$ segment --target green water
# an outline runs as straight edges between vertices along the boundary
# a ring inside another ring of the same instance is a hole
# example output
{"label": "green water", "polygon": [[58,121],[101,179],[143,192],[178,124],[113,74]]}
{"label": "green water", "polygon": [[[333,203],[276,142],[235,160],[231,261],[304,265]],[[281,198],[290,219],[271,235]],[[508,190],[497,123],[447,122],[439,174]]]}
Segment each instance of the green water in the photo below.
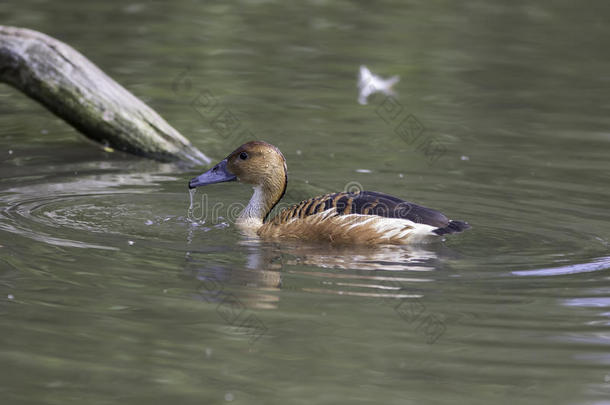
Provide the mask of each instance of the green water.
{"label": "green water", "polygon": [[[0,86],[0,391],[1,404],[302,404],[372,403],[389,404],[607,404],[610,399],[610,134],[608,2],[537,2],[379,2],[315,1],[287,3],[270,1],[95,3],[69,0],[0,2],[0,22],[41,30],[72,45],[142,99],[216,161],[250,137],[277,144],[289,162],[288,202],[353,187],[387,192],[470,222],[473,228],[442,243],[421,247],[369,249],[259,242],[242,237],[233,225],[236,203],[245,203],[252,190],[234,183],[199,188],[190,219],[187,180],[205,168],[190,171],[117,153],[106,153],[32,101],[5,85]],[[356,73],[362,63],[381,76],[401,75],[391,107],[378,95],[365,107],[357,103]],[[228,134],[201,105],[202,96],[239,121],[239,129]],[[423,129],[417,141],[394,132],[399,121],[411,115]]]}

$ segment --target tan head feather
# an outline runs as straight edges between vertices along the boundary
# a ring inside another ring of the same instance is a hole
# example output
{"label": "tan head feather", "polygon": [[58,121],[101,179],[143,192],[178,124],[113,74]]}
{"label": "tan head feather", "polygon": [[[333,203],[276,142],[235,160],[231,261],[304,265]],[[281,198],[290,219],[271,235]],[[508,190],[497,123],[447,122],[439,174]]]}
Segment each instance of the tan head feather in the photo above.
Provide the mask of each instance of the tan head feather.
{"label": "tan head feather", "polygon": [[285,158],[277,147],[263,141],[251,141],[240,146],[227,157],[227,169],[232,173],[237,176],[238,181],[255,186],[260,186],[264,195],[266,200],[264,204],[268,213],[283,196],[287,185],[287,171]]}

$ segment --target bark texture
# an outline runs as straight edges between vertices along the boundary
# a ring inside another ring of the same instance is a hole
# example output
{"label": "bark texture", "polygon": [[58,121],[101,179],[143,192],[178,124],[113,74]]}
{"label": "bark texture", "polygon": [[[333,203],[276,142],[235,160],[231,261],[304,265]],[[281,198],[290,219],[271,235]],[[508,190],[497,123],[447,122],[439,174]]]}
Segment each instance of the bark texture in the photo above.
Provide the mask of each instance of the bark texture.
{"label": "bark texture", "polygon": [[0,80],[16,88],[40,103],[91,139],[111,148],[162,161],[181,161],[194,165],[210,164],[210,159],[195,147],[153,110],[102,71],[85,57],[70,46],[42,33],[27,29],[0,25]]}

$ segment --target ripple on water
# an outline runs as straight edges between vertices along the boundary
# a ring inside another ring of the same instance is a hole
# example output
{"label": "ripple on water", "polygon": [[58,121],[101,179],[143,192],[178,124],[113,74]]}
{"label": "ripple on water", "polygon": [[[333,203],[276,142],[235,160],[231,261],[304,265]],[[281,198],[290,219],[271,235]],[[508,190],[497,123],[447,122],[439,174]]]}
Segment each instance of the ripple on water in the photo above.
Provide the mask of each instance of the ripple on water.
{"label": "ripple on water", "polygon": [[4,206],[0,211],[0,229],[12,233],[52,245],[83,248],[116,250],[122,239],[156,237],[161,231],[160,226],[146,226],[148,220],[150,225],[160,225],[165,223],[158,218],[174,219],[173,225],[187,226],[188,221],[179,215],[167,215],[167,213],[181,198],[171,193],[158,192],[158,182],[174,179],[161,174],[137,173],[131,174],[107,174],[61,178],[56,175],[52,182],[45,178],[27,181],[25,185],[4,190],[0,195],[0,200]]}
{"label": "ripple on water", "polygon": [[[281,245],[273,248],[273,255],[278,255],[287,274],[304,281],[304,291],[345,295],[406,298],[420,296],[415,286],[437,281],[440,273],[453,258],[462,257],[462,265],[486,266],[491,270],[498,267],[515,269],[512,275],[550,275],[549,256],[540,249],[546,246],[555,254],[559,245],[572,250],[556,260],[565,262],[566,256],[583,249],[582,236],[564,224],[565,208],[560,202],[547,207],[531,203],[519,203],[490,194],[492,189],[477,194],[453,196],[466,202],[461,213],[474,227],[469,232],[449,238],[448,248],[442,244],[414,247],[389,247],[367,250],[326,249],[318,245]],[[229,242],[242,239],[229,224],[222,221],[194,221],[190,219],[194,192],[171,193],[161,191],[161,183],[179,179],[157,173],[108,173],[74,176],[72,170],[61,175],[54,174],[51,180],[44,176],[28,179],[25,185],[9,188],[0,194],[4,207],[0,213],[0,229],[52,245],[115,250],[143,239],[162,241],[165,248],[178,243],[181,250],[218,242],[215,236],[205,236],[210,231],[236,235]],[[253,246],[246,254],[249,262],[260,263],[253,268],[265,271],[270,264],[253,256],[260,255],[261,246]],[[556,222],[539,223],[532,219],[548,215],[548,210],[556,210]],[[603,268],[606,264],[596,263],[580,268]],[[428,195],[431,200],[439,199],[434,195]],[[450,247],[458,246],[459,254]],[[536,270],[540,263],[548,265]]]}

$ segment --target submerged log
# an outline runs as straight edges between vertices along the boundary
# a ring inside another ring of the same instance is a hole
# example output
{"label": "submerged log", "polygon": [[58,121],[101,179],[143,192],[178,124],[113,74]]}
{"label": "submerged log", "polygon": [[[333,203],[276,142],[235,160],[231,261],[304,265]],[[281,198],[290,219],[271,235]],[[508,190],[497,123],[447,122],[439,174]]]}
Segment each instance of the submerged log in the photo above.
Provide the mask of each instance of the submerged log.
{"label": "submerged log", "polygon": [[192,164],[208,164],[210,160],[153,110],[107,75],[80,53],[68,45],[37,31],[0,25],[0,80],[11,85],[37,101],[85,135],[107,147],[163,161],[182,161]]}

